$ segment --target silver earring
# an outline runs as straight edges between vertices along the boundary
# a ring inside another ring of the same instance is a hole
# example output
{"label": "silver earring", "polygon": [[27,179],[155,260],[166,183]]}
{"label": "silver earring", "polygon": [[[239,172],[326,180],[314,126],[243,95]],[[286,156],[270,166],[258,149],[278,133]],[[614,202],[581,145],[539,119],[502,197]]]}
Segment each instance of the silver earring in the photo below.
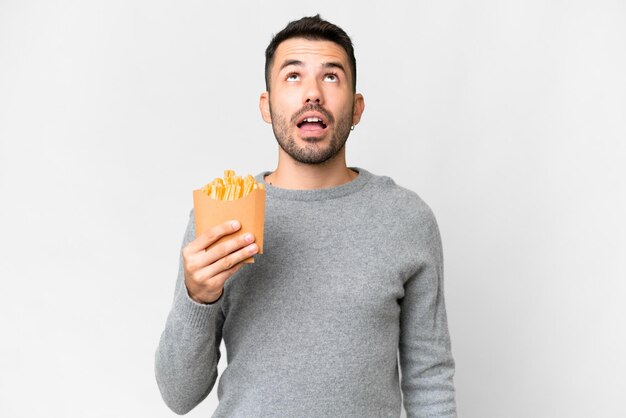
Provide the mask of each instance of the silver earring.
{"label": "silver earring", "polygon": [[350,129],[352,131],[354,131],[355,127],[355,125],[352,125]]}

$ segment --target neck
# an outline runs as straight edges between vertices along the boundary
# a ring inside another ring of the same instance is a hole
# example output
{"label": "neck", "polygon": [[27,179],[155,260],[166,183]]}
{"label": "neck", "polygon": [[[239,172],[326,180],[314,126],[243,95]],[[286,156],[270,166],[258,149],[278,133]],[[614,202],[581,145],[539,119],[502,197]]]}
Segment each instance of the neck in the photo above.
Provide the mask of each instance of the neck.
{"label": "neck", "polygon": [[345,159],[345,146],[335,157],[321,164],[305,164],[294,160],[281,149],[279,149],[279,159],[277,169],[273,172],[265,177],[265,181],[276,187],[287,189],[300,190],[309,190],[336,187],[354,180],[359,174],[347,167]]}

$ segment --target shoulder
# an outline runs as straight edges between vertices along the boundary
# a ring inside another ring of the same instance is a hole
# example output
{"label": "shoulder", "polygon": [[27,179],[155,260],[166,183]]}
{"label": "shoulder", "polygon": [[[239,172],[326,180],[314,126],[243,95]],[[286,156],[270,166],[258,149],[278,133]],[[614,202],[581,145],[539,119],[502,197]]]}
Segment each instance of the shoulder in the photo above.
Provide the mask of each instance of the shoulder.
{"label": "shoulder", "polygon": [[395,217],[409,221],[412,221],[423,226],[436,224],[435,216],[430,206],[414,191],[397,184],[391,177],[387,176],[368,173],[370,177],[368,184],[368,189],[371,199]]}
{"label": "shoulder", "polygon": [[386,242],[392,247],[398,258],[406,262],[406,271],[413,272],[420,268],[425,260],[440,259],[441,247],[441,238],[436,218],[430,206],[414,191],[399,185],[391,178],[387,176],[372,175],[368,184],[368,203],[363,202],[370,207],[370,218],[379,225],[378,231],[381,235],[387,237]]}

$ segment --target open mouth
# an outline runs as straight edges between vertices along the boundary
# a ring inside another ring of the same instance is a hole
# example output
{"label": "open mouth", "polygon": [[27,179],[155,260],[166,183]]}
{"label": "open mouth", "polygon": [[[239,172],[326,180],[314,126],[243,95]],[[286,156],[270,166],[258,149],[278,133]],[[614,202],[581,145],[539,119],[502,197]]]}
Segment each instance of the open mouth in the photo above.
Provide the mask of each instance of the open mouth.
{"label": "open mouth", "polygon": [[326,129],[327,125],[322,118],[316,117],[305,117],[296,125],[298,128],[306,130],[311,130]]}

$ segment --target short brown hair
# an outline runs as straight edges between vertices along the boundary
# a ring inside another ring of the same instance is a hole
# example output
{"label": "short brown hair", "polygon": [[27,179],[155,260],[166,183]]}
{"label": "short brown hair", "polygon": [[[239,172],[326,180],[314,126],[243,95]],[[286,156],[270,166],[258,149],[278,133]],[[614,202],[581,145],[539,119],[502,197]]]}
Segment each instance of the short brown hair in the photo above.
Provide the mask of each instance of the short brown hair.
{"label": "short brown hair", "polygon": [[325,40],[333,42],[337,44],[343,48],[348,56],[350,68],[352,73],[352,82],[353,92],[356,92],[356,61],[354,53],[354,49],[350,38],[343,29],[325,20],[323,20],[318,13],[316,16],[306,17],[291,22],[273,37],[265,52],[265,76],[266,90],[270,91],[270,75],[276,50],[283,41],[293,38],[302,38],[310,40]]}

